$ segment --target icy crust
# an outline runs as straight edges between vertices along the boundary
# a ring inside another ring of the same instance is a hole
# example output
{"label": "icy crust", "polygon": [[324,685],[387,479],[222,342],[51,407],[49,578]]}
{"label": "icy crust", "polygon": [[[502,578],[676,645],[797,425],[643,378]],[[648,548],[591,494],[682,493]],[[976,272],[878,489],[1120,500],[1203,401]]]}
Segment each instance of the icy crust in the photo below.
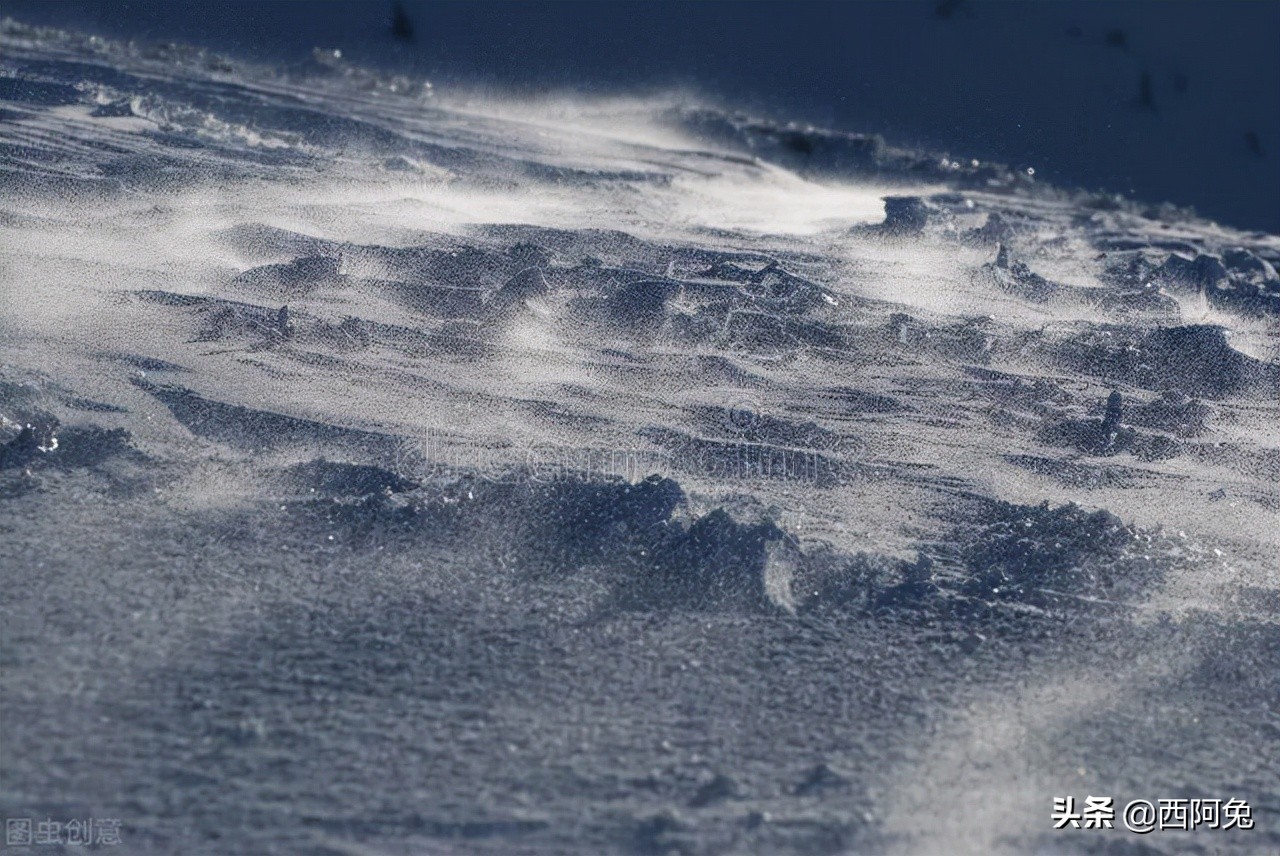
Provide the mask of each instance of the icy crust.
{"label": "icy crust", "polygon": [[[317,458],[282,467],[245,469],[241,475],[259,482],[260,501],[285,500],[280,509],[299,526],[351,543],[433,544],[476,551],[500,550],[518,558],[505,570],[565,583],[582,573],[611,589],[600,610],[726,610],[751,612],[949,615],[962,626],[999,625],[1012,615],[1077,618],[1101,607],[1126,611],[1138,607],[1145,588],[1159,583],[1176,553],[1104,511],[1087,512],[1072,504],[1060,507],[983,503],[958,520],[953,531],[919,547],[914,562],[866,554],[844,555],[822,544],[804,545],[755,503],[696,512],[678,481],[653,474],[637,482],[513,465],[502,476],[435,466],[410,477],[397,470],[398,439],[211,401],[181,388],[134,380],[196,435],[255,453],[322,448],[388,462],[386,466]],[[119,487],[108,466],[115,458],[138,466],[147,462],[123,429],[108,430],[91,424],[63,427],[57,417],[29,405],[39,386],[9,384],[4,404],[21,418],[5,420],[12,436],[0,449],[0,470],[20,472],[25,490],[57,488],[50,474],[82,468],[105,478],[96,489],[113,496]]]}
{"label": "icy crust", "polygon": [[[721,507],[699,515],[691,510],[684,490],[675,480],[655,475],[638,482],[592,480],[590,475],[514,468],[499,479],[473,472],[433,472],[428,479],[411,479],[384,467],[318,458],[259,474],[263,489],[284,498],[298,524],[341,533],[344,542],[385,539],[458,545],[461,538],[473,549],[500,548],[518,555],[522,573],[566,579],[586,571],[600,572],[615,590],[602,608],[775,611],[936,609],[957,610],[969,619],[973,610],[1018,603],[1041,615],[1050,603],[1073,614],[1094,604],[1139,596],[1143,586],[1159,582],[1164,565],[1149,551],[1139,555],[1140,536],[1107,512],[1087,513],[1073,505],[1056,509],[999,504],[977,516],[968,535],[962,529],[944,539],[961,547],[923,546],[914,563],[863,555],[845,557],[824,548],[806,550],[761,509],[746,509],[745,522]],[[11,385],[4,401],[19,420],[5,419],[12,436],[0,449],[0,469],[21,477],[24,490],[55,488],[51,474],[80,468],[104,477],[98,488],[114,496],[120,484],[108,466],[114,459],[138,465],[146,463],[123,429],[108,430],[91,424],[65,427],[50,413],[21,405],[34,388]],[[261,451],[271,447],[357,446],[365,454],[390,461],[395,445],[387,438],[207,401],[187,391],[139,383],[199,435]]]}

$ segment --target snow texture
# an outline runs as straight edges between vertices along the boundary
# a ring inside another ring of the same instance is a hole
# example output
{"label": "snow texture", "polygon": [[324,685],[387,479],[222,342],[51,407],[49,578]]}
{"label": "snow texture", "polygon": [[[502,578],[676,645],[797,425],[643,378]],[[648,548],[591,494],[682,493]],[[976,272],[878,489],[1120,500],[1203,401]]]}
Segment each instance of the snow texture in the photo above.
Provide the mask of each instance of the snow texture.
{"label": "snow texture", "polygon": [[[787,125],[674,96],[521,99],[435,89],[318,51],[305,67],[257,66],[194,48],[125,44],[9,21],[0,24],[0,588],[3,643],[0,809],[6,817],[120,817],[127,853],[627,854],[1262,853],[1280,849],[1280,278],[1280,236],[1235,231],[1173,208],[1044,186],[1024,171],[897,148],[876,137]],[[1052,796],[1248,798],[1258,828],[1228,832],[1051,831]]]}

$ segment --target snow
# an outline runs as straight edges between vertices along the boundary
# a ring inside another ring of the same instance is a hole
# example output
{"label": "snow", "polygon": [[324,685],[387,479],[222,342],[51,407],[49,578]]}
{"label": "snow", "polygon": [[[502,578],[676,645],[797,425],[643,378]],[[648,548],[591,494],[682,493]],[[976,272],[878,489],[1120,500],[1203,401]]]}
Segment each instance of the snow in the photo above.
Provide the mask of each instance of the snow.
{"label": "snow", "polygon": [[[130,852],[785,853],[1057,853],[1049,819],[1053,796],[1109,793],[1121,802],[1196,793],[1253,800],[1258,830],[1148,836],[1153,852],[1183,852],[1198,835],[1230,849],[1280,845],[1262,810],[1276,790],[1274,719],[1280,444],[1280,237],[1223,226],[1181,210],[1046,185],[1043,170],[937,156],[870,137],[774,120],[678,90],[646,95],[573,94],[539,99],[439,85],[350,63],[350,49],[303,70],[179,47],[158,49],[6,21],[0,27],[6,81],[0,124],[0,577],[3,587],[3,807],[6,817],[119,817]],[[1082,847],[1124,846],[1123,829],[1092,835]]]}

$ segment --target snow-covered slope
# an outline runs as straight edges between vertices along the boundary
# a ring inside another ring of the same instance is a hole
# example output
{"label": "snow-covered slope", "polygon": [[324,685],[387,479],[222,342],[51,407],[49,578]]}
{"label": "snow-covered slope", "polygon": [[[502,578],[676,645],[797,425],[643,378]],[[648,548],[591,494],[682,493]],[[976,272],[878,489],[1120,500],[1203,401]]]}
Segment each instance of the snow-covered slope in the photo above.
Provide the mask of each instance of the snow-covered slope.
{"label": "snow-covered slope", "polygon": [[9,22],[0,25],[0,418],[0,569],[4,584],[3,807],[7,817],[120,817],[131,852],[624,853],[1105,852],[1140,839],[1125,831],[1051,832],[1052,796],[1247,797],[1259,818],[1255,831],[1164,833],[1139,840],[1159,853],[1200,845],[1260,852],[1280,845],[1276,795],[1280,428],[1280,237],[1234,231],[1169,208],[1047,188],[1026,172],[892,148],[878,138],[775,123],[679,97],[509,100],[367,71],[321,50],[305,68],[269,69],[186,48],[132,46]]}

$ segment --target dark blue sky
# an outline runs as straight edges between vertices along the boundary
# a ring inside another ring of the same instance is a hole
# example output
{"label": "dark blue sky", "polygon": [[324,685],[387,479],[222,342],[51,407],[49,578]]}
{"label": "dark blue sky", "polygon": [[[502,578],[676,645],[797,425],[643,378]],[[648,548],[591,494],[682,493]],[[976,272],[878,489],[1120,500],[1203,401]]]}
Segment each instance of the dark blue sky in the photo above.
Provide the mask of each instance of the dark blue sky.
{"label": "dark blue sky", "polygon": [[391,36],[389,1],[274,2],[165,0],[3,0],[0,7],[19,18],[135,38],[190,41],[261,59],[300,60],[315,46],[341,47],[355,62],[412,67],[444,86],[457,82],[590,92],[690,86],[727,104],[845,129],[881,132],[893,142],[1036,167],[1037,174],[1060,183],[1127,192],[1145,200],[1194,205],[1203,214],[1237,226],[1280,232],[1280,0],[1193,2],[1004,2],[993,0],[899,0],[895,2],[606,2],[451,2],[405,0],[416,38],[409,44]]}

